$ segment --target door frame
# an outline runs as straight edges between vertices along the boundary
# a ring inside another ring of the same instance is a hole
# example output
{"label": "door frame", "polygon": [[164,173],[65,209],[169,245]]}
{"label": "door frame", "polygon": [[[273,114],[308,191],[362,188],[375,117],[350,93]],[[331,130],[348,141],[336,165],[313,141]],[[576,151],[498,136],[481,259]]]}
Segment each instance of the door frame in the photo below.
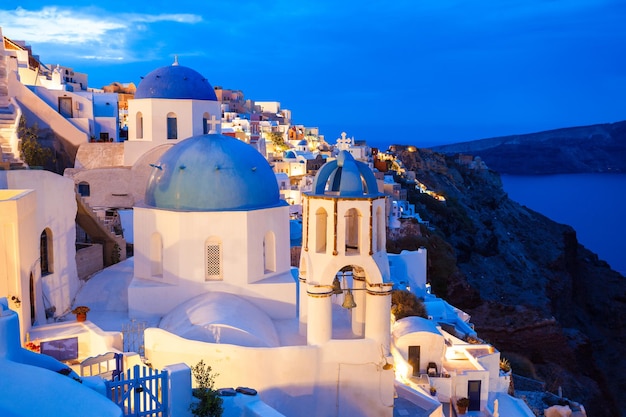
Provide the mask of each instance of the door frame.
{"label": "door frame", "polygon": [[72,98],[63,96],[64,97],[58,97],[58,112],[64,117],[68,118],[72,118],[73,116],[73,107]]}
{"label": "door frame", "polygon": [[[421,355],[421,348],[418,344],[417,346],[409,346],[408,349],[408,356],[407,361],[413,368],[412,376],[418,376],[420,375]],[[417,367],[413,366],[411,362],[412,357],[417,359]],[[411,354],[412,350],[413,352],[417,351],[417,355],[413,355]]]}

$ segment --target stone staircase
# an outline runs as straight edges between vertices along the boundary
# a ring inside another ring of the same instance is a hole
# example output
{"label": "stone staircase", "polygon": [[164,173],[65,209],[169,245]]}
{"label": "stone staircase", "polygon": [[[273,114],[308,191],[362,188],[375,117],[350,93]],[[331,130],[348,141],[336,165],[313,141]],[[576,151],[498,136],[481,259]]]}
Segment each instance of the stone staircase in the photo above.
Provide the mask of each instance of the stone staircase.
{"label": "stone staircase", "polygon": [[25,168],[25,164],[19,157],[19,151],[16,142],[10,140],[15,137],[17,126],[17,114],[13,105],[10,100],[8,85],[8,72],[6,52],[4,48],[4,38],[0,27],[0,169],[20,169]]}
{"label": "stone staircase", "polygon": [[14,148],[11,144],[11,139],[16,132],[17,126],[16,113],[12,105],[5,107],[0,107],[0,166],[4,169],[24,169],[26,166],[19,156],[19,150]]}
{"label": "stone staircase", "polygon": [[82,196],[76,193],[77,209],[76,222],[85,232],[90,238],[92,242],[102,243],[103,247],[103,260],[104,266],[109,266],[113,264],[113,255],[116,250],[120,251],[118,255],[120,259],[117,261],[126,259],[126,242],[123,236],[117,235],[112,229],[111,225],[100,219],[98,215]]}

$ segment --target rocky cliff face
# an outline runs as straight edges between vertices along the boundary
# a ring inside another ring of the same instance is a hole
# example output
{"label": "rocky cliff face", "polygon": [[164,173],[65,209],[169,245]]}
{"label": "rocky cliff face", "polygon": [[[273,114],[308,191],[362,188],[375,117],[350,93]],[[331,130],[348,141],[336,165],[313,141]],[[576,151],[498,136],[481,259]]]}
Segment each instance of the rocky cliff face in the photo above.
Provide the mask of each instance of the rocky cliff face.
{"label": "rocky cliff face", "polygon": [[566,128],[524,135],[515,135],[434,147],[432,149],[446,154],[463,153],[481,157],[490,168],[502,174],[543,174],[607,172],[626,173],[626,121],[616,123]]}
{"label": "rocky cliff face", "polygon": [[414,224],[389,238],[388,247],[390,251],[425,246],[429,249],[429,276],[435,293],[471,314],[479,336],[494,345],[513,362],[515,372],[544,381],[548,391],[555,392],[562,386],[564,395],[585,405],[590,416],[620,416],[616,403],[626,389],[626,361],[620,359],[626,350],[626,279],[577,242],[575,231],[570,226],[559,224],[509,199],[503,190],[499,175],[491,170],[471,170],[454,162],[452,158],[427,150],[408,151],[396,146],[398,156],[407,169],[415,171],[419,181],[445,196],[447,202],[440,202],[427,195],[416,192],[414,185],[406,184],[410,200],[424,219],[430,221],[435,230],[424,228],[417,234]]}

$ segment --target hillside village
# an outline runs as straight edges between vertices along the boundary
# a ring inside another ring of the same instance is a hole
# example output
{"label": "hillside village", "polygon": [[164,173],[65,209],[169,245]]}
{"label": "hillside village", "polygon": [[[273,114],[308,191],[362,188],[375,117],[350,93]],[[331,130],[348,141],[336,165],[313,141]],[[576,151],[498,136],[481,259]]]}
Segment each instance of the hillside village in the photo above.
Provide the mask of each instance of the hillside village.
{"label": "hillside village", "polygon": [[[145,75],[138,85],[115,83],[101,89],[89,88],[87,75],[59,65],[44,65],[25,43],[4,37],[0,50],[0,360],[1,412],[10,416],[43,415],[120,416],[139,411],[174,416],[191,415],[192,387],[197,387],[190,368],[203,361],[212,367],[226,415],[287,416],[304,414],[319,416],[534,416],[526,402],[512,395],[512,371],[495,347],[480,340],[467,314],[433,294],[426,272],[427,249],[391,254],[386,249],[387,234],[409,222],[434,227],[421,219],[393,174],[441,202],[445,198],[427,187],[389,151],[373,149],[344,133],[331,143],[316,128],[293,124],[291,112],[276,102],[257,102],[244,98],[243,92],[214,86],[200,73],[176,60]],[[37,170],[21,151],[24,130],[31,129],[54,151],[55,163]],[[395,318],[393,296],[407,291],[422,301],[427,315]],[[464,161],[474,169],[485,169],[480,159]],[[578,404],[573,415],[586,415]],[[41,382],[34,391],[32,380]]]}

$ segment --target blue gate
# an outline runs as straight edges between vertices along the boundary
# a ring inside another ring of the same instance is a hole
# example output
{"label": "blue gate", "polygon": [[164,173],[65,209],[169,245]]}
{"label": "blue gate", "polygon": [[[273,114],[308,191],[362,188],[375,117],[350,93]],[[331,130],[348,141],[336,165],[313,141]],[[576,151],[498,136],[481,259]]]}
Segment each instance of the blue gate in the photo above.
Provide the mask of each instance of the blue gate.
{"label": "blue gate", "polygon": [[108,397],[119,406],[123,411],[125,417],[168,417],[168,375],[167,371],[160,371],[136,365],[133,368],[121,373],[112,381],[106,381]]}

